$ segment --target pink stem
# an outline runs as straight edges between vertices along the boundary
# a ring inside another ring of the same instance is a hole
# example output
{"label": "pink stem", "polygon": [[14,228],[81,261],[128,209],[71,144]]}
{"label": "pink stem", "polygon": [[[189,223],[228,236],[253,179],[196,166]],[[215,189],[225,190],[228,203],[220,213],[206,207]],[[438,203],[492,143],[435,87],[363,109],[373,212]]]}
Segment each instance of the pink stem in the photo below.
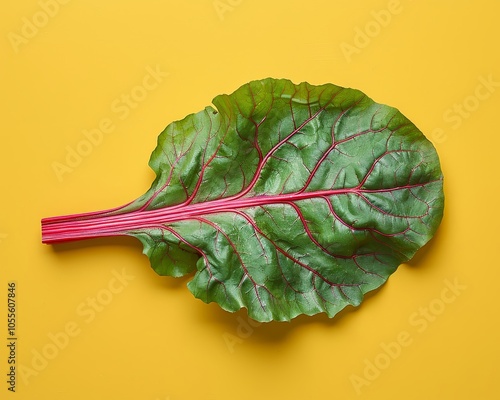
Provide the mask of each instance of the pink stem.
{"label": "pink stem", "polygon": [[126,235],[131,232],[177,222],[210,214],[235,211],[241,209],[275,204],[292,202],[327,196],[356,193],[358,189],[340,189],[312,192],[257,196],[253,197],[242,197],[236,196],[200,203],[181,204],[159,209],[126,211],[120,214],[120,208],[103,211],[48,218],[42,219],[42,242],[48,244],[93,238],[120,235]]}

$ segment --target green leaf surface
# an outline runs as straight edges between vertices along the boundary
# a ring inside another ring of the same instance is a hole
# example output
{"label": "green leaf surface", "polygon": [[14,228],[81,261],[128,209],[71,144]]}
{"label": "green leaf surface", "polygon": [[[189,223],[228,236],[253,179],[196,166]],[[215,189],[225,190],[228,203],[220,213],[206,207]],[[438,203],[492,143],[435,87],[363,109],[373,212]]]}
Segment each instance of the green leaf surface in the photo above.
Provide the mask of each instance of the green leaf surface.
{"label": "green leaf surface", "polygon": [[287,321],[301,314],[327,313],[331,317],[348,305],[359,306],[365,293],[381,286],[401,263],[408,261],[434,234],[441,220],[444,206],[443,179],[437,154],[433,146],[415,126],[395,108],[376,103],[359,91],[329,84],[314,86],[307,83],[296,85],[287,80],[267,79],[248,83],[229,95],[219,95],[213,101],[214,105],[171,124],[162,132],[149,163],[158,176],[147,193],[129,205],[97,215],[93,213],[82,219],[103,221],[88,237],[117,234],[133,235],[141,241],[155,271],[162,275],[180,276],[196,272],[187,287],[196,297],[206,302],[217,302],[223,309],[233,312],[243,307],[247,308],[250,317],[259,321]]}

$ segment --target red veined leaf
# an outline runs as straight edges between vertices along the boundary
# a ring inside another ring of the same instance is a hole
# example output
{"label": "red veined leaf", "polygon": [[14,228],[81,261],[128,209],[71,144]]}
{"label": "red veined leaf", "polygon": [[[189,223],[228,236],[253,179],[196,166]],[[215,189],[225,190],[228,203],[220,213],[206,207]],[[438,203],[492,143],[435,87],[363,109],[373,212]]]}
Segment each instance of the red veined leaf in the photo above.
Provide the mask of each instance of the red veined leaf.
{"label": "red veined leaf", "polygon": [[298,315],[325,312],[331,317],[348,305],[359,306],[364,294],[382,285],[401,263],[408,261],[434,234],[442,218],[444,203],[442,173],[435,148],[416,127],[396,109],[376,103],[359,91],[330,84],[315,86],[305,83],[296,85],[287,80],[267,79],[248,83],[229,95],[219,95],[213,101],[214,106],[168,125],[161,134],[149,163],[157,176],[147,193],[128,205],[107,211],[43,219],[42,224],[43,242],[48,243],[116,235],[134,236],[141,241],[155,271],[161,275],[180,276],[195,272],[188,286],[194,295],[206,302],[216,301],[223,309],[233,312],[245,306],[252,318],[259,321],[290,320]]}

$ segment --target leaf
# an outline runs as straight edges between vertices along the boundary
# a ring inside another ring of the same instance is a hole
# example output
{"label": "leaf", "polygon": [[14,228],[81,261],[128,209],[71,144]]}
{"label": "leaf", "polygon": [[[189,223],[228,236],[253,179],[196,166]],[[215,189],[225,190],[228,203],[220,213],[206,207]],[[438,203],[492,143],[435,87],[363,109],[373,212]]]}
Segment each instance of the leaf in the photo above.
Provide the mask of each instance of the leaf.
{"label": "leaf", "polygon": [[322,312],[332,317],[347,305],[359,306],[365,293],[381,286],[401,263],[408,261],[434,234],[441,220],[444,206],[443,179],[436,150],[420,131],[396,109],[376,103],[359,91],[329,84],[314,86],[307,83],[296,85],[287,80],[267,79],[248,83],[229,95],[219,95],[213,101],[214,105],[167,126],[160,136],[149,163],[157,176],[148,192],[134,202],[114,210],[42,220],[45,243],[111,235],[131,235],[141,241],[155,271],[161,275],[180,276],[196,272],[187,286],[194,295],[205,302],[216,302],[231,313],[245,306],[251,318],[260,321],[287,321],[301,314],[311,315]]}

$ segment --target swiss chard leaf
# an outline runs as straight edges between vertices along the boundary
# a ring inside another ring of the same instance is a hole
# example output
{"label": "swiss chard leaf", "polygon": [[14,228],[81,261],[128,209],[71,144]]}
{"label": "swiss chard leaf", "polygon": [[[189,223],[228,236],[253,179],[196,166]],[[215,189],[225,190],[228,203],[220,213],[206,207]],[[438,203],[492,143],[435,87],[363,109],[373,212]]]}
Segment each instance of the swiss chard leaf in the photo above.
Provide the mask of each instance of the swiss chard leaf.
{"label": "swiss chard leaf", "polygon": [[444,203],[442,174],[435,149],[419,130],[396,109],[376,103],[359,91],[329,84],[314,86],[307,83],[296,85],[287,80],[266,79],[248,83],[229,95],[219,95],[213,101],[214,105],[167,126],[160,136],[149,163],[157,176],[148,192],[134,202],[117,209],[73,216],[49,218],[42,221],[43,242],[47,243],[111,235],[131,235],[141,241],[155,271],[161,275],[180,276],[196,272],[187,286],[195,296],[206,302],[217,302],[223,309],[233,312],[245,306],[251,318],[259,321],[290,320],[298,315],[325,312],[331,317],[348,305],[359,306],[364,294],[382,285],[401,263],[408,261],[433,235],[441,221]]}

